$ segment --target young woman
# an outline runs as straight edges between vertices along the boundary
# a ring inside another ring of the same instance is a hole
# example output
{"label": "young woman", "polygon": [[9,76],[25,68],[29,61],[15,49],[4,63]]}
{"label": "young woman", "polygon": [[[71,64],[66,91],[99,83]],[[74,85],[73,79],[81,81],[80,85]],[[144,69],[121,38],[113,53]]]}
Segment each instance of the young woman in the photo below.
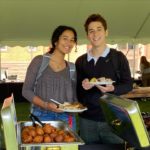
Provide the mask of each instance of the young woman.
{"label": "young woman", "polygon": [[[77,35],[76,31],[72,27],[66,26],[58,26],[54,31],[52,35],[51,40],[52,47],[49,52],[49,56],[50,56],[48,64],[37,81],[36,80],[37,75],[43,59],[42,55],[37,56],[33,59],[28,68],[25,80],[23,87],[22,93],[25,98],[32,103],[32,113],[44,121],[49,120],[61,120],[65,121],[75,130],[76,126],[75,115],[73,114],[63,112],[59,110],[56,104],[50,101],[50,99],[54,99],[60,102],[60,103],[77,101],[75,92],[76,92],[75,86],[72,84],[74,84],[70,78],[70,72],[69,63],[64,59],[65,55],[71,52],[72,48],[76,45],[77,41]],[[37,82],[36,84],[34,83]]]}
{"label": "young woman", "polygon": [[141,56],[140,61],[140,68],[142,76],[142,86],[146,86],[144,87],[150,86],[150,63],[145,56]]}

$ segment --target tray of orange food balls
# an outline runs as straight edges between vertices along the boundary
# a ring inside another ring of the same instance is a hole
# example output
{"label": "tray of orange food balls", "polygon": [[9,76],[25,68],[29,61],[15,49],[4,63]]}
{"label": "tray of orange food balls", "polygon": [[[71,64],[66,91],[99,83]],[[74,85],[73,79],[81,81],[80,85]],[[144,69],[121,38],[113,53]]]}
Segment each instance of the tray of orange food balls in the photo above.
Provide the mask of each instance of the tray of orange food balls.
{"label": "tray of orange food balls", "polygon": [[84,142],[78,135],[75,131],[73,131],[67,123],[59,120],[55,121],[42,121],[36,116],[32,114],[29,115],[31,121],[17,121],[17,117],[16,112],[14,99],[13,94],[11,96],[5,99],[4,100],[1,110],[1,117],[3,126],[3,130],[6,149],[13,150],[62,150],[66,149],[71,150],[71,149],[78,150],[78,145],[82,145],[85,143]]}
{"label": "tray of orange food balls", "polygon": [[70,145],[74,144],[79,145],[83,145],[84,143],[82,139],[65,123],[62,121],[42,121],[43,125],[43,126],[36,124],[33,125],[33,122],[29,121],[30,122],[20,122],[17,129],[18,131],[18,139],[20,139],[20,147],[34,147],[49,146],[53,146],[60,145],[58,146],[65,145]]}
{"label": "tray of orange food balls", "polygon": [[95,85],[110,85],[114,83],[116,81],[111,80],[113,79],[102,77],[98,78],[92,77],[94,78],[90,79],[90,84]]}

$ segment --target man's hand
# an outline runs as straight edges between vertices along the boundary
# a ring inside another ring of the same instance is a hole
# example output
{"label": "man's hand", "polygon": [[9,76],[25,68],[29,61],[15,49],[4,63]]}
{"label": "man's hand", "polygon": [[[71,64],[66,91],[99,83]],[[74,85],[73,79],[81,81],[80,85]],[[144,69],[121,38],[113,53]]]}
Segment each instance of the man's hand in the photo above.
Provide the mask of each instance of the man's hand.
{"label": "man's hand", "polygon": [[100,91],[104,93],[109,92],[113,92],[115,88],[114,86],[109,84],[109,85],[104,86],[98,85],[95,86],[100,90]]}
{"label": "man's hand", "polygon": [[84,79],[82,82],[82,87],[86,90],[88,90],[92,88],[93,87],[95,86],[93,85],[89,82],[89,79]]}

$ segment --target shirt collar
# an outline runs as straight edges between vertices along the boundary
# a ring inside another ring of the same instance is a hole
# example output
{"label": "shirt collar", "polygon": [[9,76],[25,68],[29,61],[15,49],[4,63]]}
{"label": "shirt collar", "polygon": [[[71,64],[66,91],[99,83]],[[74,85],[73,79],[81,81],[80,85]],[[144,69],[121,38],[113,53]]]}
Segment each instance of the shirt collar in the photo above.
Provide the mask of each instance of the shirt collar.
{"label": "shirt collar", "polygon": [[101,57],[106,57],[110,51],[110,48],[108,47],[106,47],[102,54],[103,55],[101,55],[97,57],[92,56],[90,52],[92,50],[90,49],[87,53],[87,60],[88,62],[93,59],[94,59],[95,65],[96,63],[100,56]]}

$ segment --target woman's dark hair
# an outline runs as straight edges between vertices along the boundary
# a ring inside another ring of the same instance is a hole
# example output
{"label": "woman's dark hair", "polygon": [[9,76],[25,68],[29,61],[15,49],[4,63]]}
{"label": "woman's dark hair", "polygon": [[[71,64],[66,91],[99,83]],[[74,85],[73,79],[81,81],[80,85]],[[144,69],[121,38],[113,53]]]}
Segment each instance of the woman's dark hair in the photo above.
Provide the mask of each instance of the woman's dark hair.
{"label": "woman's dark hair", "polygon": [[100,22],[101,22],[106,32],[107,28],[107,23],[105,19],[99,14],[93,14],[89,16],[85,22],[84,27],[87,34],[88,32],[88,27],[91,22],[97,22],[95,21]]}
{"label": "woman's dark hair", "polygon": [[74,28],[67,26],[61,25],[57,27],[54,31],[52,35],[51,40],[52,47],[50,49],[49,53],[53,54],[52,53],[54,52],[55,48],[55,44],[59,39],[59,38],[62,34],[64,31],[69,30],[73,32],[74,34],[74,39],[77,44],[77,34]]}
{"label": "woman's dark hair", "polygon": [[145,67],[146,68],[150,67],[150,64],[147,59],[146,56],[141,56],[140,63],[141,65],[142,63]]}

